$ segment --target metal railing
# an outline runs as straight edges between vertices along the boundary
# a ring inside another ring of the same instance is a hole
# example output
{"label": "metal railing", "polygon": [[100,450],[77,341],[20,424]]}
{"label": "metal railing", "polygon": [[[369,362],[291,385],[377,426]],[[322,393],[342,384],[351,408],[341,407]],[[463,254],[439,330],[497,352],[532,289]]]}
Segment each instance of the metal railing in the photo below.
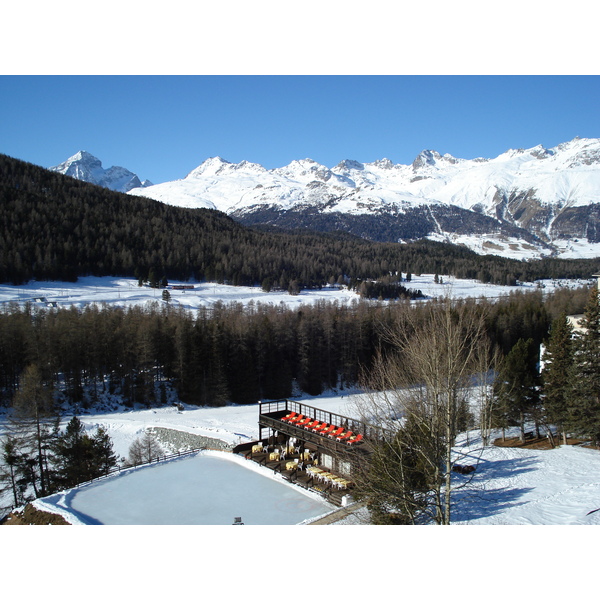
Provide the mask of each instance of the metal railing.
{"label": "metal railing", "polygon": [[[278,413],[284,411],[297,413],[318,421],[327,423],[338,427],[342,427],[347,431],[351,430],[355,434],[362,434],[364,438],[373,442],[379,442],[390,437],[390,432],[386,432],[383,428],[376,426],[361,420],[331,412],[291,400],[279,400],[271,402],[263,402],[259,403],[259,417],[265,417],[269,418],[270,414]],[[276,417],[272,418],[280,425],[285,425]],[[289,425],[297,431],[297,427],[293,425]],[[322,435],[314,439],[323,439]]]}

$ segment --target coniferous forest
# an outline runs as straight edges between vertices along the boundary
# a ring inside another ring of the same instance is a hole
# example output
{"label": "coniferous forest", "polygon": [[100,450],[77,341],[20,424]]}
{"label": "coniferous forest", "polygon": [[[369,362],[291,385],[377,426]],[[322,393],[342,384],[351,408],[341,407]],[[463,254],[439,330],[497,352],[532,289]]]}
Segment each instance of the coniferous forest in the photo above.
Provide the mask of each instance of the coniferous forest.
{"label": "coniferous forest", "polygon": [[[355,385],[381,346],[380,327],[394,320],[416,294],[401,286],[400,273],[434,273],[506,283],[542,277],[588,277],[600,268],[600,261],[519,261],[477,255],[459,247],[425,241],[402,245],[372,242],[348,235],[246,228],[217,211],[175,208],[152,200],[120,194],[0,155],[0,281],[16,284],[35,279],[74,280],[83,275],[134,276],[142,280],[190,279],[283,288],[295,294],[303,288],[343,281],[358,291],[362,299],[392,298],[398,301],[389,306],[358,301],[351,307],[325,303],[296,310],[267,306],[223,306],[191,315],[162,303],[152,308],[96,308],[40,311],[29,306],[5,305],[0,316],[0,391],[4,404],[10,404],[26,365],[36,364],[46,385],[62,390],[70,402],[87,404],[107,390],[118,392],[130,403],[164,401],[166,384],[175,388],[181,400],[196,404],[246,403],[289,396],[295,384],[302,391],[317,395],[327,388]],[[583,296],[565,290],[545,299],[539,294],[514,294],[488,307],[489,334],[493,344],[507,354],[519,338],[533,338],[538,347],[561,308],[571,313],[582,310]]]}
{"label": "coniferous forest", "polygon": [[[175,389],[181,401],[202,405],[222,405],[228,402],[245,403],[290,397],[295,387],[314,396],[331,387],[342,388],[357,385],[379,350],[386,351],[380,331],[398,321],[410,305],[405,301],[388,305],[357,301],[348,307],[326,302],[296,309],[258,304],[245,308],[240,305],[215,306],[212,310],[202,308],[197,314],[159,302],[152,306],[126,308],[90,305],[83,309],[38,309],[33,306],[6,305],[0,313],[0,388],[4,405],[8,405],[19,387],[20,377],[27,365],[37,364],[45,385],[60,391],[69,403],[83,407],[90,406],[106,392],[120,394],[129,405],[166,402],[166,386]],[[489,340],[505,355],[519,339],[532,339],[537,348],[547,336],[551,321],[564,312],[581,312],[587,299],[587,290],[572,291],[564,288],[545,298],[541,293],[514,293],[497,302],[471,301],[473,310],[486,310]]]}
{"label": "coniferous forest", "polygon": [[[508,285],[540,278],[584,278],[600,270],[600,260],[565,260],[517,261],[495,256],[482,257],[462,247],[424,241],[407,244],[376,243],[346,234],[245,227],[217,211],[177,208],[144,198],[120,194],[0,155],[0,283],[21,284],[31,279],[75,281],[79,276],[125,276],[159,285],[171,279],[205,281],[283,289],[294,295],[304,289],[342,282],[358,292],[357,300],[345,306],[325,301],[296,309],[266,304],[218,305],[193,312],[171,306],[168,301],[130,308],[90,305],[82,309],[40,308],[30,304],[5,303],[0,309],[0,407],[12,407],[24,435],[6,439],[2,451],[16,506],[22,499],[24,486],[33,485],[36,497],[106,473],[116,462],[106,431],[89,436],[75,416],[63,434],[40,427],[40,418],[56,418],[56,399],[73,411],[94,407],[115,394],[130,406],[165,404],[173,397],[190,404],[220,406],[286,398],[299,391],[315,396],[330,388],[342,390],[361,384],[379,357],[395,351],[382,333],[405,325],[408,310],[414,327],[423,326],[439,301],[413,303],[421,294],[403,287],[404,274],[434,273]],[[564,430],[591,436],[600,443],[599,384],[590,396],[588,384],[596,374],[597,343],[593,340],[563,359],[558,351],[568,345],[558,326],[567,314],[586,312],[590,331],[600,332],[600,317],[592,315],[589,290],[564,288],[550,294],[513,292],[495,302],[479,298],[455,303],[483,317],[489,349],[503,357],[497,389],[494,421],[499,428],[523,422],[526,417],[547,425],[550,421]],[[540,383],[533,372],[542,342],[548,344],[553,383],[544,387],[545,398],[539,396]],[[23,452],[16,442],[36,439],[38,452]],[[575,392],[571,382],[579,381],[583,366],[595,368]],[[44,462],[44,445],[54,448],[52,470]],[[543,408],[548,419],[539,418]],[[589,357],[577,363],[576,356]]]}
{"label": "coniferous forest", "polygon": [[236,285],[259,285],[293,291],[338,281],[353,282],[380,279],[396,273],[436,273],[503,285],[543,278],[587,278],[600,268],[600,260],[564,260],[518,261],[495,256],[480,256],[465,248],[422,240],[409,244],[376,243],[344,233],[325,234],[306,231],[286,231],[267,227],[253,229],[240,225],[219,211],[173,207],[153,200],[118,193],[64,176],[0,154],[0,282],[20,284],[32,279],[74,281],[80,276],[129,276],[149,280],[152,273],[159,279],[214,281]]}

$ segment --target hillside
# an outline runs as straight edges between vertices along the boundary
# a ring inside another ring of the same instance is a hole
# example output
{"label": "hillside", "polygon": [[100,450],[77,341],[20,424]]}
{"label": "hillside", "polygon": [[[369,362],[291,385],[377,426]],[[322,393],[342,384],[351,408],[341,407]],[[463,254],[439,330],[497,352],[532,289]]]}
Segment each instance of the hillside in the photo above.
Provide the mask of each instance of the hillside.
{"label": "hillside", "polygon": [[123,194],[47,170],[0,154],[0,282],[20,283],[33,279],[54,279],[72,281],[87,275],[133,276],[145,280],[160,281],[164,276],[168,279],[227,282],[236,285],[260,285],[288,290],[319,286],[341,279],[345,281],[382,278],[392,273],[442,273],[456,277],[504,284],[546,278],[586,278],[600,267],[600,259],[563,261],[550,259],[527,263],[495,256],[481,256],[465,248],[446,243],[422,241],[408,244],[376,243],[347,233],[335,232],[325,234],[307,230],[256,229],[244,227],[218,210],[174,207],[151,199]]}

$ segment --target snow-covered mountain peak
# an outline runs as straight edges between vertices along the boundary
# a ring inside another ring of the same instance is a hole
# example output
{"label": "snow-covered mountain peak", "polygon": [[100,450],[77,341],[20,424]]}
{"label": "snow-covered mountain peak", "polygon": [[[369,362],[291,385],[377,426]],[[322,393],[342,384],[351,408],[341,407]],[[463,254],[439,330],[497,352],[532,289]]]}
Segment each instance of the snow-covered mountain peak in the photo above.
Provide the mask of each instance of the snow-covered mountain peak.
{"label": "snow-covered mountain peak", "polygon": [[187,175],[185,179],[200,177],[210,175],[216,175],[222,172],[223,168],[233,164],[228,161],[218,156],[214,157],[209,157]]}
{"label": "snow-covered mountain peak", "polygon": [[260,165],[246,161],[233,164],[219,157],[208,159],[183,179],[131,192],[179,206],[215,208],[247,224],[265,223],[287,227],[305,227],[343,230],[383,241],[418,239],[431,235],[488,236],[480,246],[483,253],[505,252],[502,237],[538,247],[537,251],[562,253],[559,240],[584,240],[590,244],[600,244],[600,139],[575,139],[550,149],[540,145],[508,150],[495,158],[462,159],[432,150],[422,150],[411,164],[395,164],[388,158],[365,164],[346,158],[330,169],[310,158],[294,160],[286,166],[267,170]]}
{"label": "snow-covered mountain peak", "polygon": [[545,159],[550,157],[554,155],[553,151],[545,148],[542,145],[538,145],[528,151],[534,157],[538,159]]}
{"label": "snow-covered mountain peak", "polygon": [[459,160],[447,153],[443,155],[434,150],[423,150],[414,160],[411,166],[412,166],[413,171],[417,171],[427,167],[437,167],[457,164]]}
{"label": "snow-covered mountain peak", "polygon": [[371,167],[373,167],[386,170],[393,169],[395,165],[394,164],[390,159],[386,158],[382,158],[377,160],[372,163],[367,163],[366,166]]}
{"label": "snow-covered mountain peak", "polygon": [[79,151],[59,165],[51,168],[50,170],[56,171],[67,175],[74,176],[70,173],[86,170],[94,171],[102,169],[102,164],[100,160],[87,151]]}
{"label": "snow-covered mountain peak", "polygon": [[306,159],[293,160],[290,164],[282,168],[292,171],[313,171],[327,169],[325,166],[310,158],[304,158]]}
{"label": "snow-covered mountain peak", "polygon": [[241,161],[241,162],[234,166],[235,169],[241,171],[247,171],[251,172],[262,173],[267,170],[261,165],[257,163],[250,162],[246,160]]}
{"label": "snow-covered mountain peak", "polygon": [[50,168],[49,170],[53,171],[84,181],[105,187],[112,190],[126,193],[135,188],[147,187],[153,185],[150,181],[146,180],[142,184],[137,175],[122,167],[113,166],[108,169],[104,169],[100,160],[89,152],[81,150],[59,165]]}
{"label": "snow-covered mountain peak", "polygon": [[266,172],[265,168],[259,164],[243,160],[239,163],[232,163],[218,156],[208,158],[200,165],[189,173],[185,179],[201,178],[209,176],[226,176],[235,173],[250,173],[258,174]]}
{"label": "snow-covered mountain peak", "polygon": [[332,176],[332,171],[327,167],[309,158],[294,160],[288,165],[284,167],[274,169],[270,172],[277,176],[281,176],[285,178],[305,183],[313,180],[328,181]]}
{"label": "snow-covered mountain peak", "polygon": [[600,163],[600,139],[595,139],[579,138],[577,137],[569,142],[557,146],[557,155],[559,150],[561,154],[568,158],[568,168],[587,166]]}
{"label": "snow-covered mountain peak", "polygon": [[334,171],[341,171],[356,170],[360,171],[364,170],[364,165],[357,161],[350,159],[344,159],[334,167]]}

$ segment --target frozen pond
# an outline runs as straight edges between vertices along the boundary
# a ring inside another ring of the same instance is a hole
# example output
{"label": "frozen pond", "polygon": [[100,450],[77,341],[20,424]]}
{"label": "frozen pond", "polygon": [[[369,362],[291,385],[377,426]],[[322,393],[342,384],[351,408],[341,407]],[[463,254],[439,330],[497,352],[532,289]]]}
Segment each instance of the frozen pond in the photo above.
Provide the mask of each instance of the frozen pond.
{"label": "frozen pond", "polygon": [[215,452],[202,452],[197,455],[172,461],[125,471],[116,476],[72,490],[56,494],[36,502],[38,506],[61,514],[74,524],[135,525],[232,525],[236,516],[241,518],[245,525],[288,525],[301,523],[332,511],[336,508],[314,494],[287,483],[268,470],[246,462],[241,457]]}

